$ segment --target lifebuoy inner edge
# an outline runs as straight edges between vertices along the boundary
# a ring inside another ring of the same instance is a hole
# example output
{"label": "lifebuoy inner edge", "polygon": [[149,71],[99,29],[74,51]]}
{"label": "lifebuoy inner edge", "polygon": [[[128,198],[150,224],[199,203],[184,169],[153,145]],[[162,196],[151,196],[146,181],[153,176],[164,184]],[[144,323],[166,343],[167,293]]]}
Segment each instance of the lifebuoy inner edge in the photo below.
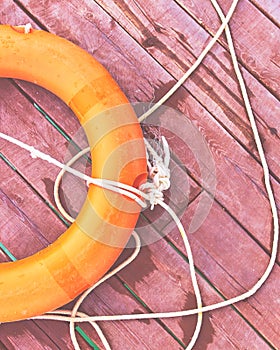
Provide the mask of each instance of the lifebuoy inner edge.
{"label": "lifebuoy inner edge", "polygon": [[[146,162],[142,131],[135,115],[127,99],[106,69],[89,54],[69,41],[47,32],[33,29],[26,35],[23,28],[0,25],[0,77],[23,79],[46,88],[61,98],[74,112],[85,130],[91,150],[93,163],[92,176],[123,182],[136,187],[146,179]],[[60,307],[74,298],[101,278],[119,256],[136,224],[140,210],[137,204],[118,194],[91,185],[85,202],[75,222],[51,245],[35,254],[18,261],[0,263],[0,322],[7,322],[29,318]]]}

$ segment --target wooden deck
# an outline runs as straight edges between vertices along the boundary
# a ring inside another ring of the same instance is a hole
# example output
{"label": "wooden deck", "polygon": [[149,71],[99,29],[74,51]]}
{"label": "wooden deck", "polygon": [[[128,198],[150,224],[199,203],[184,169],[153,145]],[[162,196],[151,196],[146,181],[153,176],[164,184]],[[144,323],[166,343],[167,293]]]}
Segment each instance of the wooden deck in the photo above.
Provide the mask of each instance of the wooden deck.
{"label": "wooden deck", "polygon": [[[207,305],[242,293],[254,285],[262,274],[269,260],[272,232],[272,222],[269,204],[264,190],[262,170],[232,66],[227,44],[224,35],[208,55],[201,66],[167,104],[180,110],[194,122],[204,136],[213,155],[217,176],[217,188],[213,205],[209,214],[200,229],[189,236],[193,250],[204,304]],[[50,0],[1,0],[0,22],[17,25],[29,22],[35,27],[50,31],[70,40],[87,50],[107,68],[131,101],[157,101],[183,74],[198,56],[221,24],[209,1],[175,0]],[[154,236],[164,233],[165,237],[143,248],[137,260],[115,277],[101,286],[87,299],[82,309],[90,315],[180,310],[195,307],[195,301],[190,280],[187,260],[179,234],[171,223],[165,220],[161,226],[147,225],[147,232]],[[278,0],[241,0],[231,22],[231,27],[241,69],[246,82],[270,168],[274,191],[280,208],[280,105],[279,101],[280,89],[280,6]],[[49,164],[37,159],[32,160],[27,153],[1,140],[0,240],[18,259],[36,252],[53,241],[65,230],[65,224],[56,211],[52,190],[58,170]],[[12,135],[63,161],[70,140],[79,128],[78,121],[70,110],[59,100],[43,89],[25,82],[2,79],[0,83],[0,99],[1,131]],[[277,263],[268,281],[254,297],[230,307],[205,314],[201,336],[194,349],[243,349],[280,349],[280,269]],[[195,316],[162,320],[116,322],[100,323],[113,349],[121,350],[142,349],[182,349],[189,341],[195,327]],[[25,321],[0,325],[0,349],[11,350],[72,349],[67,323],[48,321]],[[169,203],[180,208],[185,199],[184,192],[190,187],[190,203],[181,217],[187,228],[203,192],[198,166],[176,140],[170,140],[172,152],[172,177],[173,195]],[[76,330],[82,349],[102,348],[99,339],[89,326],[85,324]],[[144,213],[142,220],[152,221],[160,214],[157,208],[154,213]],[[219,0],[226,13],[230,5],[231,0]],[[1,261],[8,260],[8,256],[0,251]],[[90,338],[88,342],[80,335],[82,331]]]}

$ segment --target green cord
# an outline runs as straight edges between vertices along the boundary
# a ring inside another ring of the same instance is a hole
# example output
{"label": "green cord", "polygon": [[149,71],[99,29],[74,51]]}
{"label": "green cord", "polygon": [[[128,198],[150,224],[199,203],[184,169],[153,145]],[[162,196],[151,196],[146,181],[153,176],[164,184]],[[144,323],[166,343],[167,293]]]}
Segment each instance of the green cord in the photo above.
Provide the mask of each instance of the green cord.
{"label": "green cord", "polygon": [[83,338],[94,350],[100,350],[100,349],[88,336],[78,325],[76,328],[75,326],[75,329]]}
{"label": "green cord", "polygon": [[5,247],[3,243],[0,242],[0,248],[12,261],[16,261],[17,260],[13,254]]}

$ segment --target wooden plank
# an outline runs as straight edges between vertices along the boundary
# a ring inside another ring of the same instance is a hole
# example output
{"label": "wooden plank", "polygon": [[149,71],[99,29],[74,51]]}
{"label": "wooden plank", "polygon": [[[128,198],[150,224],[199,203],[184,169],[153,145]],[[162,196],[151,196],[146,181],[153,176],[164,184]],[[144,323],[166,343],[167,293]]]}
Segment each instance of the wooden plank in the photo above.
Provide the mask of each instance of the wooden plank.
{"label": "wooden plank", "polygon": [[[161,8],[171,7],[170,11],[163,13],[155,24],[152,20],[158,10],[157,4],[152,3],[147,6],[143,3],[113,1],[99,1],[103,8],[131,34],[141,45],[151,37],[156,38],[168,48],[172,48],[172,52],[168,54],[161,47],[154,44],[145,48],[154,57],[174,76],[178,79],[182,76],[187,67],[202,50],[201,39],[205,44],[209,38],[208,34],[184,12],[177,7],[170,5],[170,1],[161,2]],[[216,45],[197,72],[187,82],[185,86],[206,109],[218,120],[221,125],[238,139],[247,150],[256,156],[256,151],[253,143],[251,130],[241,101],[239,89],[231,64],[230,56],[220,45]],[[280,109],[280,104],[250,73],[243,69],[250,94],[252,105],[258,119],[261,134],[271,147],[278,147],[278,137],[273,136],[273,130],[279,128],[279,123],[276,111]],[[272,156],[270,163],[271,168],[276,174],[280,171],[277,160]],[[205,1],[203,6],[200,2],[197,6],[210,7]],[[275,113],[267,115],[267,110],[275,111]],[[145,23],[150,23],[147,31]],[[181,39],[177,36],[181,32]],[[158,27],[165,29],[159,31]],[[108,33],[112,30],[107,28]]]}
{"label": "wooden plank", "polygon": [[[226,344],[228,340],[228,336],[221,334],[223,333],[221,329],[217,326],[218,329],[216,331],[216,326],[213,326],[217,334],[220,334],[218,338],[217,338],[215,342],[215,346],[221,346],[217,344]],[[178,322],[181,323],[179,322],[181,321],[177,321],[177,323],[175,322],[171,329],[175,332],[176,331],[177,336],[182,336],[182,327],[178,327]],[[153,251],[155,255],[158,250],[161,259],[163,260],[165,255],[165,250],[160,247],[156,246],[155,245],[154,251]],[[147,293],[147,290],[140,288],[135,291],[143,298],[146,303],[148,302],[150,303],[147,296],[143,297],[143,293]],[[6,88],[8,91],[8,93],[13,95],[14,97],[17,93],[15,89],[14,89],[12,85],[6,84]],[[252,329],[251,331],[249,326],[248,331],[250,335],[250,339],[253,339],[253,343],[251,344],[261,342],[260,344],[262,344],[262,340],[255,340],[257,339],[253,334]],[[163,285],[166,285],[166,280],[162,280],[164,279],[159,277],[157,279],[157,283],[163,283]],[[229,324],[230,324],[230,330],[232,327],[232,323],[235,316],[231,316]],[[23,99],[18,96],[17,95],[16,99],[19,103],[20,100],[22,105],[23,103]],[[140,266],[144,264],[145,260],[147,264],[147,259],[145,258],[145,254],[144,252],[143,258],[143,262]],[[44,130],[48,130],[46,128],[42,128],[39,130],[40,134],[44,132]],[[126,275],[125,280],[130,282],[129,277],[130,276],[127,277]],[[156,304],[152,304],[153,308],[154,310],[157,305]],[[28,111],[28,107],[24,105],[24,109]],[[36,114],[33,118],[36,122]],[[109,300],[112,300],[112,298],[109,294]],[[173,265],[172,261],[170,266],[174,266]],[[171,327],[171,326],[168,322],[167,325]],[[142,280],[139,278],[137,278],[137,280]],[[171,247],[170,249],[169,247],[170,251],[172,251]],[[145,287],[148,284],[144,284]],[[165,302],[166,304],[166,300],[162,300]],[[165,276],[166,273],[162,274]],[[42,172],[45,169],[43,168]],[[44,139],[47,137],[43,137]],[[187,341],[187,337],[185,340]],[[175,254],[175,252],[172,253]],[[145,273],[145,271],[142,272]],[[133,274],[130,275],[133,276]],[[134,273],[135,275],[135,270]],[[118,300],[120,299],[115,299]],[[119,301],[118,304],[119,306]]]}
{"label": "wooden plank", "polygon": [[[13,136],[20,139],[24,142],[30,143],[31,139],[33,145],[39,149],[46,151],[59,160],[63,161],[67,146],[64,138],[58,133],[53,133],[53,127],[32,106],[7,80],[3,79],[0,82],[0,87],[2,92],[1,97],[1,106],[0,112],[3,117],[0,124],[2,132],[10,134],[13,129]],[[13,163],[27,179],[29,173],[31,177],[30,180],[36,190],[43,186],[45,193],[48,193],[48,187],[50,180],[47,175],[41,176],[43,171],[38,169],[44,169],[49,173],[59,172],[55,167],[39,159],[33,160],[27,152],[20,153],[18,147],[1,140],[0,144],[3,154],[12,160]]]}
{"label": "wooden plank", "polygon": [[[21,221],[26,227],[26,229],[31,229],[34,233],[34,239],[39,239],[42,244],[47,244],[54,241],[59,235],[65,231],[66,226],[62,222],[46,204],[44,198],[39,198],[37,193],[26,183],[23,180],[19,181],[20,176],[14,171],[1,158],[1,167],[3,170],[1,174],[1,197],[3,204],[12,209],[17,216],[21,217]],[[34,250],[26,252],[26,249],[36,249],[36,246],[29,245],[28,239],[24,244],[26,245],[21,247],[20,255],[16,257],[21,259],[26,253],[31,254],[35,252]],[[7,234],[9,237],[9,225],[13,228],[13,224],[8,221],[13,220],[8,216],[1,225],[3,237]],[[50,230],[49,222],[53,223],[55,228]],[[21,235],[18,231],[16,234]]]}
{"label": "wooden plank", "polygon": [[[48,243],[47,239],[42,239],[38,233],[40,226],[46,233],[46,237],[49,233],[49,223],[52,222],[52,232],[51,239],[53,239],[62,232],[63,227],[61,223],[57,218],[33,192],[21,181],[19,176],[12,172],[5,164],[1,164],[1,174],[3,178],[1,182],[3,204],[1,206],[1,240],[14,254],[18,258],[31,254],[40,249]],[[42,329],[47,330],[49,335],[58,346],[62,349],[66,346],[70,349],[70,340],[65,327],[54,328],[43,323]],[[118,323],[114,328],[114,336],[121,338],[123,333],[129,331],[132,335],[126,349],[137,348],[139,342],[141,331],[138,335],[138,332],[141,328],[137,321],[131,325],[125,326],[125,330],[121,330]],[[17,125],[20,130],[28,130],[28,109],[29,102],[22,97],[16,95],[16,89],[6,81],[5,90],[7,93],[12,92],[16,102],[14,111],[20,104],[27,113],[25,116],[25,129],[21,128],[20,122],[17,119]],[[163,342],[173,344],[176,350],[178,344],[168,333],[164,332],[157,341],[151,338],[152,344],[155,348],[159,348]],[[125,298],[124,304],[135,309],[137,304],[138,310],[145,311],[131,296],[129,304],[129,299]],[[162,333],[162,328],[157,322],[153,321],[149,329],[155,334]],[[33,133],[45,137],[48,135],[48,128],[44,127],[40,130]],[[10,328],[4,328],[2,335],[3,339],[8,339],[10,335]],[[108,292],[112,300],[116,300],[116,307],[121,301],[120,297]],[[24,336],[20,337],[22,343],[31,331],[22,328]],[[40,173],[48,171],[46,162],[40,165]],[[32,332],[37,336],[41,332],[32,329]],[[126,289],[122,286],[122,293],[127,295]],[[24,242],[20,242],[23,234],[26,239]],[[149,341],[143,339],[143,344],[149,344]],[[16,156],[20,158],[22,154],[16,152]],[[53,138],[57,132],[53,128]],[[48,212],[48,216],[44,216],[44,212]],[[49,172],[55,177],[55,172]],[[32,168],[29,168],[30,174],[32,173]],[[147,333],[143,329],[143,336]],[[16,205],[21,205],[20,210]],[[96,336],[95,340],[98,344],[98,340]],[[132,334],[137,331],[137,335]],[[137,343],[135,345],[135,339],[137,339]],[[14,129],[16,135],[16,127]],[[6,195],[8,193],[11,198]]]}
{"label": "wooden plank", "polygon": [[[214,204],[209,215],[198,232],[189,235],[189,239],[193,248],[196,265],[224,296],[228,299],[241,294],[250,289],[259,279],[263,273],[269,261],[269,256],[262,251],[246,234],[218,205]],[[280,273],[279,265],[275,265],[274,271],[266,283],[256,295],[245,302],[234,305],[246,318],[275,348],[279,348],[280,344],[279,340],[280,338],[279,316],[280,310],[276,296],[280,286],[280,281],[279,277]],[[171,225],[165,228],[164,232],[175,246],[184,252],[184,247],[179,232]],[[188,226],[196,208],[198,198],[188,209],[184,214],[181,220],[185,227],[189,227]]]}
{"label": "wooden plank", "polygon": [[33,322],[27,321],[18,322],[16,328],[14,323],[9,323],[1,324],[0,334],[1,340],[6,348],[9,350],[19,349],[24,350],[29,350],[32,343],[32,347],[37,350],[59,350],[59,347],[48,337],[42,332],[38,332],[38,328]]}
{"label": "wooden plank", "polygon": [[[38,105],[47,115],[51,117],[54,122],[58,124],[59,128],[80,145],[84,142],[78,142],[81,138],[75,135],[80,134],[80,125],[76,117],[62,101],[58,98],[44,89],[35,85],[21,81],[17,81],[17,84],[31,100],[31,103]],[[171,189],[165,193],[165,199],[174,205],[174,209],[179,213],[186,208],[188,203],[194,200],[201,190],[199,187],[175,161],[171,159],[170,167],[171,173],[171,181],[173,185]],[[68,198],[68,206],[76,213],[78,213],[85,197],[85,186],[78,180],[71,176],[66,176],[66,180],[64,186],[65,190],[61,197],[71,194]],[[159,207],[157,207],[151,212],[147,212],[146,217],[157,224],[160,229],[166,226],[171,220],[170,216]],[[55,205],[53,198],[52,191],[48,191],[48,200]],[[76,192],[70,190],[75,186]],[[80,171],[85,171],[81,167]],[[74,148],[73,151],[77,152]]]}
{"label": "wooden plank", "polygon": [[[41,94],[41,101],[40,99],[41,103],[45,103],[44,102],[43,100],[42,102],[43,98]],[[138,290],[137,292],[139,292]]]}
{"label": "wooden plank", "polygon": [[254,5],[264,13],[266,17],[270,18],[275,24],[279,26],[280,24],[280,10],[279,1],[277,0],[250,0]]}
{"label": "wooden plank", "polygon": [[[110,322],[99,322],[100,326],[113,349],[117,349],[121,348],[126,349],[156,349],[163,348],[165,344],[170,344],[170,349],[175,350],[182,349],[178,342],[169,335],[154,319],[150,321]],[[82,305],[81,310],[91,315],[117,314],[126,312],[129,313],[142,313],[146,311],[140,303],[133,297],[115,276],[110,281],[103,284],[90,295]],[[66,331],[64,323],[58,322],[50,322],[49,327],[46,331],[51,338],[55,333],[64,335]],[[87,324],[79,325],[96,343],[102,350],[103,348],[93,329]],[[56,343],[62,349],[66,348],[61,342]],[[72,349],[69,339],[67,346]],[[82,349],[87,349],[82,341]],[[69,306],[66,306],[67,309],[71,309],[72,302]],[[59,332],[55,327],[60,325]]]}
{"label": "wooden plank", "polygon": [[[33,254],[41,249],[52,241],[65,230],[65,226],[61,222],[48,207],[12,169],[1,159],[0,167],[1,167],[0,179],[1,183],[1,207],[0,216],[1,220],[0,241],[19,259]],[[50,323],[45,321],[41,322],[26,321],[16,323],[2,324],[0,328],[0,336],[8,349],[22,349],[30,343],[39,344],[37,349],[47,349],[48,347],[52,349],[62,349],[66,346],[71,350],[71,342],[68,333],[68,328],[65,324],[53,325],[53,330],[55,329],[57,333],[49,334],[49,344],[47,341],[46,330],[51,328]],[[1,253],[1,261],[8,261],[7,257]],[[34,337],[39,340],[33,342]],[[50,221],[52,224],[50,231]]]}
{"label": "wooden plank", "polygon": [[[27,86],[25,85],[26,90],[28,87],[30,92],[31,90],[31,94],[34,98],[35,97],[37,93],[37,95],[41,104],[43,103],[44,109],[45,107],[47,111],[51,113],[51,109],[56,108],[54,107],[48,107],[49,103],[49,98],[47,93],[44,97],[42,89],[35,88],[34,86]],[[63,118],[58,118],[61,120],[59,121],[67,120],[66,115],[65,116],[62,114],[56,114],[60,116],[60,117],[63,116]],[[267,227],[267,232],[269,235],[269,230]],[[235,192],[235,190],[233,187],[232,192]],[[73,134],[72,130],[71,132],[70,130],[70,134]],[[57,106],[57,103],[55,103],[55,106]],[[248,214],[244,213],[245,216]],[[154,214],[152,213],[151,215],[153,216]],[[54,114],[54,118],[56,117]],[[62,126],[65,127],[65,125]],[[238,164],[234,165],[237,166],[237,165]],[[225,180],[228,181],[228,180],[229,179]],[[252,210],[254,210],[253,207]],[[54,97],[49,97],[52,98]],[[43,100],[46,99],[45,101]],[[269,222],[269,217],[268,220]],[[253,217],[252,218],[253,220]]]}
{"label": "wooden plank", "polygon": [[22,24],[31,23],[34,28],[38,28],[38,27],[34,21],[24,12],[19,10],[19,8],[17,4],[12,0],[2,0],[1,3],[1,7],[0,22],[1,24],[22,25]]}
{"label": "wooden plank", "polygon": [[[237,172],[236,177],[236,182],[239,182],[240,174],[238,171],[240,167],[240,160],[239,158],[238,153],[236,154],[237,160],[231,160],[231,163],[233,167]],[[223,150],[220,150],[221,146],[214,145],[218,149],[214,152],[221,156],[224,154],[225,159],[226,163],[227,161],[230,165],[229,160],[230,160],[229,155],[226,155],[226,148],[223,148]],[[47,109],[48,113],[52,109],[47,107],[48,103],[48,98],[46,94],[47,101],[43,102],[43,96],[40,92],[39,94],[40,98],[40,103]],[[255,176],[255,165],[253,160],[251,160],[249,164],[251,164],[251,172],[250,176],[253,177]],[[247,220],[247,213],[251,210],[252,210],[252,220],[254,220],[254,212],[253,214],[254,209],[249,206],[248,211],[244,209],[244,213],[243,214],[246,218]],[[262,193],[256,188],[254,191],[254,196],[252,193],[252,200],[254,200],[255,192],[258,197],[262,197]],[[223,185],[224,185],[229,182],[228,176],[226,172],[224,175],[222,174],[224,178]],[[241,194],[236,193],[236,190],[234,186],[232,187],[231,185],[231,191],[234,196],[239,195]],[[247,162],[246,157],[244,160],[243,171],[247,172]],[[175,148],[175,153],[179,154],[179,150],[178,148],[179,147]],[[187,162],[188,160],[188,166],[190,166],[189,158],[184,161]],[[235,146],[231,146],[230,150],[235,149]],[[266,228],[267,233],[269,234],[269,228]],[[240,200],[239,202],[238,200],[235,205],[239,205]],[[73,134],[73,133],[70,129],[68,133]],[[269,217],[267,217],[267,222],[269,221]],[[243,175],[246,179],[248,176]],[[231,172],[231,177],[233,173],[235,172]],[[222,146],[222,142],[221,140],[221,144]],[[225,195],[227,196],[226,192]],[[56,118],[55,115],[54,118]],[[258,202],[258,200],[255,201]],[[34,93],[33,96],[35,95]],[[206,126],[206,121],[205,124]],[[182,150],[181,153],[183,152]],[[220,160],[219,163],[221,162]],[[247,197],[247,192],[246,195]],[[268,212],[269,214],[269,209]]]}
{"label": "wooden plank", "polygon": [[[18,177],[2,160],[1,165],[2,174],[6,175],[1,177],[1,190],[0,194],[1,202],[1,241],[6,247],[12,251],[16,241],[18,245],[15,257],[18,259],[31,255],[41,249],[42,245],[46,245],[64,231],[65,227],[51,211],[30,189],[22,180],[19,184]],[[52,222],[55,228],[50,229],[49,222]],[[4,181],[7,175],[10,181]]]}
{"label": "wooden plank", "polygon": [[[189,309],[195,307],[195,301],[193,293],[189,274],[188,265],[164,240],[158,240],[156,243],[143,247],[137,260],[127,267],[125,271],[120,273],[123,279],[154,312],[161,312],[175,310]],[[265,349],[270,347],[254,332],[252,328],[231,309],[227,309],[204,314],[204,321],[202,331],[195,349],[203,349],[209,346],[209,349],[219,349],[223,348],[227,349],[236,348]],[[195,325],[195,317],[188,317],[184,318],[166,319],[162,320],[186,345],[189,341]],[[198,276],[199,284],[202,292],[204,304],[208,304],[220,301],[220,297],[208,284],[205,280]],[[148,234],[160,237],[151,227]]]}
{"label": "wooden plank", "polygon": [[[27,217],[26,213],[23,213],[23,208],[12,211],[11,207],[15,207],[16,205],[10,197],[8,200],[14,204],[6,205],[1,202],[1,221],[5,227],[1,227],[1,241],[19,258],[29,255],[42,248],[43,244],[40,239],[36,241],[38,234],[37,229],[35,234],[31,231],[26,229],[23,217]],[[10,350],[11,346],[14,348],[22,349],[21,344],[30,344],[30,337],[37,337],[39,343],[42,343],[42,347],[38,347],[38,349],[48,348],[43,341],[45,335],[41,335],[40,329],[36,328],[30,320],[29,322],[11,323],[2,325],[0,332],[1,338]],[[29,200],[31,196],[30,207],[37,208],[28,219],[28,223],[32,222],[33,226],[43,218],[42,212],[45,210],[44,205],[40,200],[32,198],[32,193],[24,183],[13,173],[11,169],[4,164],[1,164],[1,174],[6,174],[6,176],[13,176],[13,181],[19,193],[24,193]],[[58,347],[53,346],[49,348],[56,348],[63,349],[67,346],[67,349],[71,349],[71,343],[66,324],[56,323],[52,324],[48,322],[37,322],[44,331],[55,343]],[[122,302],[122,298],[111,291],[103,292],[110,296],[111,304],[110,311],[114,313],[119,311],[113,309],[119,306],[119,303],[132,308],[132,310],[137,309],[141,312],[145,311],[128,293],[124,287],[119,287],[119,292],[127,297]],[[134,332],[130,327],[124,327],[125,331],[121,330],[117,323],[109,333],[113,333],[116,341],[120,341],[124,332],[129,331],[133,336],[127,344],[127,349],[136,348],[141,338],[141,326],[135,321],[133,324]],[[177,342],[172,339],[167,333],[161,334],[162,330],[160,326],[153,320],[148,329],[153,331],[155,336],[160,332],[159,343],[152,339],[152,343],[157,349],[163,342],[173,344],[175,350],[179,348]],[[9,186],[5,181],[1,181],[1,188],[12,193],[15,188]],[[46,220],[49,218],[43,217],[47,222],[51,221],[54,228],[60,228],[54,224],[56,220]],[[133,334],[136,330],[138,339],[135,345],[133,339],[137,339]],[[92,304],[96,305],[96,299],[94,295],[92,299]],[[7,224],[6,219],[10,219],[11,224]],[[147,340],[143,339],[143,344],[148,344]],[[24,232],[25,239],[22,243],[22,236]],[[144,329],[142,336],[146,334]],[[98,306],[103,310],[102,305]],[[89,313],[89,309],[84,309]],[[98,343],[98,338],[94,340]],[[87,350],[87,347],[82,348]],[[17,229],[14,233],[15,227]],[[118,333],[120,338],[118,340]],[[153,347],[146,347],[148,349]]]}
{"label": "wooden plank", "polygon": [[[153,320],[148,321],[132,321],[110,322],[100,322],[100,323],[113,349],[124,349],[128,350],[133,349],[160,349],[165,347],[168,345],[173,350],[182,349],[179,343],[170,336]],[[144,312],[144,308],[137,302],[133,299],[132,295],[125,291],[123,285],[118,279],[114,277],[110,281],[103,284],[95,291],[94,295],[85,301],[82,308],[93,314],[101,315],[108,314],[133,313],[140,313]]]}
{"label": "wooden plank", "polygon": [[[230,25],[238,56],[243,65],[278,97],[279,97],[279,76],[280,72],[279,67],[279,56],[278,52],[279,42],[278,27],[263,14],[249,1],[240,1],[237,7],[236,12],[231,21]],[[185,10],[189,12],[211,33],[215,33],[220,25],[220,21],[214,9],[209,9],[209,4],[205,2],[200,2],[193,6],[192,0],[176,0]],[[220,4],[224,12],[227,12],[231,4],[230,0],[223,0]],[[222,39],[223,44],[226,46],[225,39]]]}
{"label": "wooden plank", "polygon": [[[63,8],[50,6],[46,8],[35,6],[34,2],[25,1],[24,3],[50,30],[54,30],[59,34],[66,33],[68,38],[86,48],[96,56],[106,66],[110,65],[110,71],[124,89],[133,101],[132,93],[139,89],[139,84],[143,84],[140,90],[152,97],[158,85],[155,75],[159,77],[163,85],[173,80],[158,64],[130,39],[128,35],[117,26],[111,27],[109,17],[94,4],[83,8],[83,13],[78,12],[78,7],[73,7],[73,2],[63,2]],[[175,101],[176,106],[180,102],[180,108],[187,114],[192,113],[188,116],[194,123],[198,124],[210,147],[215,162],[219,168],[217,176],[218,186],[215,198],[240,222],[268,249],[270,245],[270,229],[267,225],[270,220],[270,212],[268,204],[263,193],[262,177],[260,168],[244,149],[231,137],[193,97],[182,89]],[[185,156],[185,151],[177,148],[176,142],[171,142],[171,146],[184,165],[189,168],[191,173],[199,178],[197,169],[193,169],[189,161]],[[268,154],[276,153],[275,159],[277,159],[279,147],[275,147]],[[94,16],[90,16],[81,22],[81,16],[94,12]],[[54,21],[54,16],[61,18],[60,25]],[[255,216],[260,218],[257,228],[255,224]],[[275,183],[275,191],[279,194],[279,185]],[[105,33],[110,33],[110,41],[106,39]],[[102,47],[98,41],[98,37],[102,37]],[[232,184],[238,183],[238,192]],[[84,32],[92,34],[85,37]],[[71,23],[68,15],[71,11]],[[118,42],[118,47],[111,42]],[[123,74],[123,69],[126,69],[126,74]],[[242,208],[248,208],[247,212]],[[137,97],[141,99],[141,94]],[[252,203],[256,205],[254,209]],[[91,37],[95,38],[93,42]]]}
{"label": "wooden plank", "polygon": [[[244,115],[244,111],[240,104],[239,91],[235,80],[230,77],[228,73],[231,68],[229,62],[230,59],[227,53],[219,47],[219,50],[215,48],[212,55],[205,62],[207,69],[202,68],[187,82],[186,86],[199,100],[219,121],[228,130],[239,138],[242,143],[252,152],[256,155],[251,139],[251,132],[247,121],[240,119],[239,115]],[[144,14],[138,8],[137,16],[133,15],[138,21],[131,30],[132,15],[138,7],[132,3],[127,3],[125,7],[113,2],[102,2],[102,6],[111,13],[113,17],[117,20],[141,43],[147,36],[144,23],[153,17],[153,12],[157,11],[154,7],[148,6],[149,12]],[[199,29],[195,30],[190,25],[189,17],[177,11],[173,11],[172,23],[169,29],[159,35],[160,40],[166,43],[166,46],[171,47],[173,41],[178,40],[176,33],[180,32],[187,38],[193,54],[197,55],[199,51],[197,33],[201,36]],[[263,104],[259,102],[264,100],[259,97],[264,97],[268,104],[273,103],[279,110],[279,103],[248,73],[250,92],[254,87],[253,102],[253,106],[258,116],[260,115],[260,128],[266,139],[271,139],[272,144],[274,137],[269,130],[275,130],[267,127],[272,124],[279,125],[277,120],[271,120],[263,121],[262,116],[267,114],[261,111]],[[183,51],[181,47],[184,41],[180,40],[180,47],[173,52],[175,56],[173,65],[168,60],[168,65],[165,65],[166,59],[160,59],[164,52],[157,53],[161,49],[156,47],[147,48],[167,69],[171,71],[174,76],[179,77],[184,73],[178,73],[178,66],[175,62],[193,61],[193,57],[188,50]],[[166,26],[171,20],[170,15],[167,17],[163,15],[161,21],[157,25]],[[275,161],[269,163],[273,169],[273,163],[277,164],[279,162]],[[126,9],[126,17],[120,15]],[[153,36],[156,29],[154,24],[155,29],[150,30]],[[162,7],[166,8],[167,4]],[[174,69],[170,68],[174,65]],[[275,169],[275,173],[279,172]]]}
{"label": "wooden plank", "polygon": [[[214,331],[218,334],[220,334],[215,343],[215,346],[217,346],[217,344],[227,344],[229,341],[226,336],[225,336],[220,328]],[[108,300],[112,300],[113,296],[112,296],[107,292],[102,294],[104,294],[104,297],[109,298]],[[250,337],[253,338],[253,343],[255,344],[256,342],[262,344],[262,341],[258,339],[255,338],[255,336]],[[113,332],[114,336],[112,336],[112,342],[113,342],[119,341],[117,336],[116,338],[114,333]],[[129,342],[128,345],[127,349],[131,348],[131,344]],[[177,330],[178,334],[178,335],[182,335],[182,329],[179,333]],[[147,342],[147,340],[143,341],[142,343],[141,341],[141,346],[143,346],[143,343]],[[20,101],[19,96],[16,97],[17,101]],[[155,248],[155,251],[159,251],[159,248]],[[247,331],[251,334],[252,334],[252,331],[250,330]],[[114,296],[115,300],[118,300],[120,299],[115,297]],[[96,298],[93,298],[94,302],[96,302]],[[154,339],[152,339],[152,344],[154,344]],[[119,310],[115,310],[115,312],[120,312]],[[232,325],[232,317],[231,320],[230,325]],[[161,336],[158,338],[162,340],[162,336]],[[124,302],[123,305],[125,305],[128,303]],[[40,212],[36,210],[36,214]],[[120,305],[119,301],[117,303],[117,305]],[[139,330],[139,326],[137,326],[137,330]],[[25,105],[25,109],[28,110],[28,109]],[[176,328],[179,329],[177,325],[175,329],[176,331]],[[15,95],[15,91],[14,90],[13,95]],[[160,282],[160,280],[158,277],[158,282]],[[151,345],[149,348],[152,349]],[[17,192],[23,192],[21,191],[17,190],[19,191]],[[166,338],[164,341],[165,341],[166,344]],[[145,334],[145,332],[143,331],[144,333],[142,334]],[[205,337],[208,339],[210,338]],[[132,309],[135,310],[135,309],[136,308]],[[156,347],[154,348],[159,348],[157,347]],[[149,330],[151,329],[150,327]]]}
{"label": "wooden plank", "polygon": [[1,341],[0,342],[1,349],[6,350],[7,350],[7,349]]}

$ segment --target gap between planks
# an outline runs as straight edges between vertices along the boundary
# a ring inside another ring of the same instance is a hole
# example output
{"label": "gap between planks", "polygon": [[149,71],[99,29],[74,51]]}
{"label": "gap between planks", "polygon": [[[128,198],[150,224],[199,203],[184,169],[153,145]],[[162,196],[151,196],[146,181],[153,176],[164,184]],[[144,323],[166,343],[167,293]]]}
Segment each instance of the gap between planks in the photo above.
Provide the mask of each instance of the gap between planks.
{"label": "gap between planks", "polygon": [[34,107],[34,106],[33,105],[33,107]]}

